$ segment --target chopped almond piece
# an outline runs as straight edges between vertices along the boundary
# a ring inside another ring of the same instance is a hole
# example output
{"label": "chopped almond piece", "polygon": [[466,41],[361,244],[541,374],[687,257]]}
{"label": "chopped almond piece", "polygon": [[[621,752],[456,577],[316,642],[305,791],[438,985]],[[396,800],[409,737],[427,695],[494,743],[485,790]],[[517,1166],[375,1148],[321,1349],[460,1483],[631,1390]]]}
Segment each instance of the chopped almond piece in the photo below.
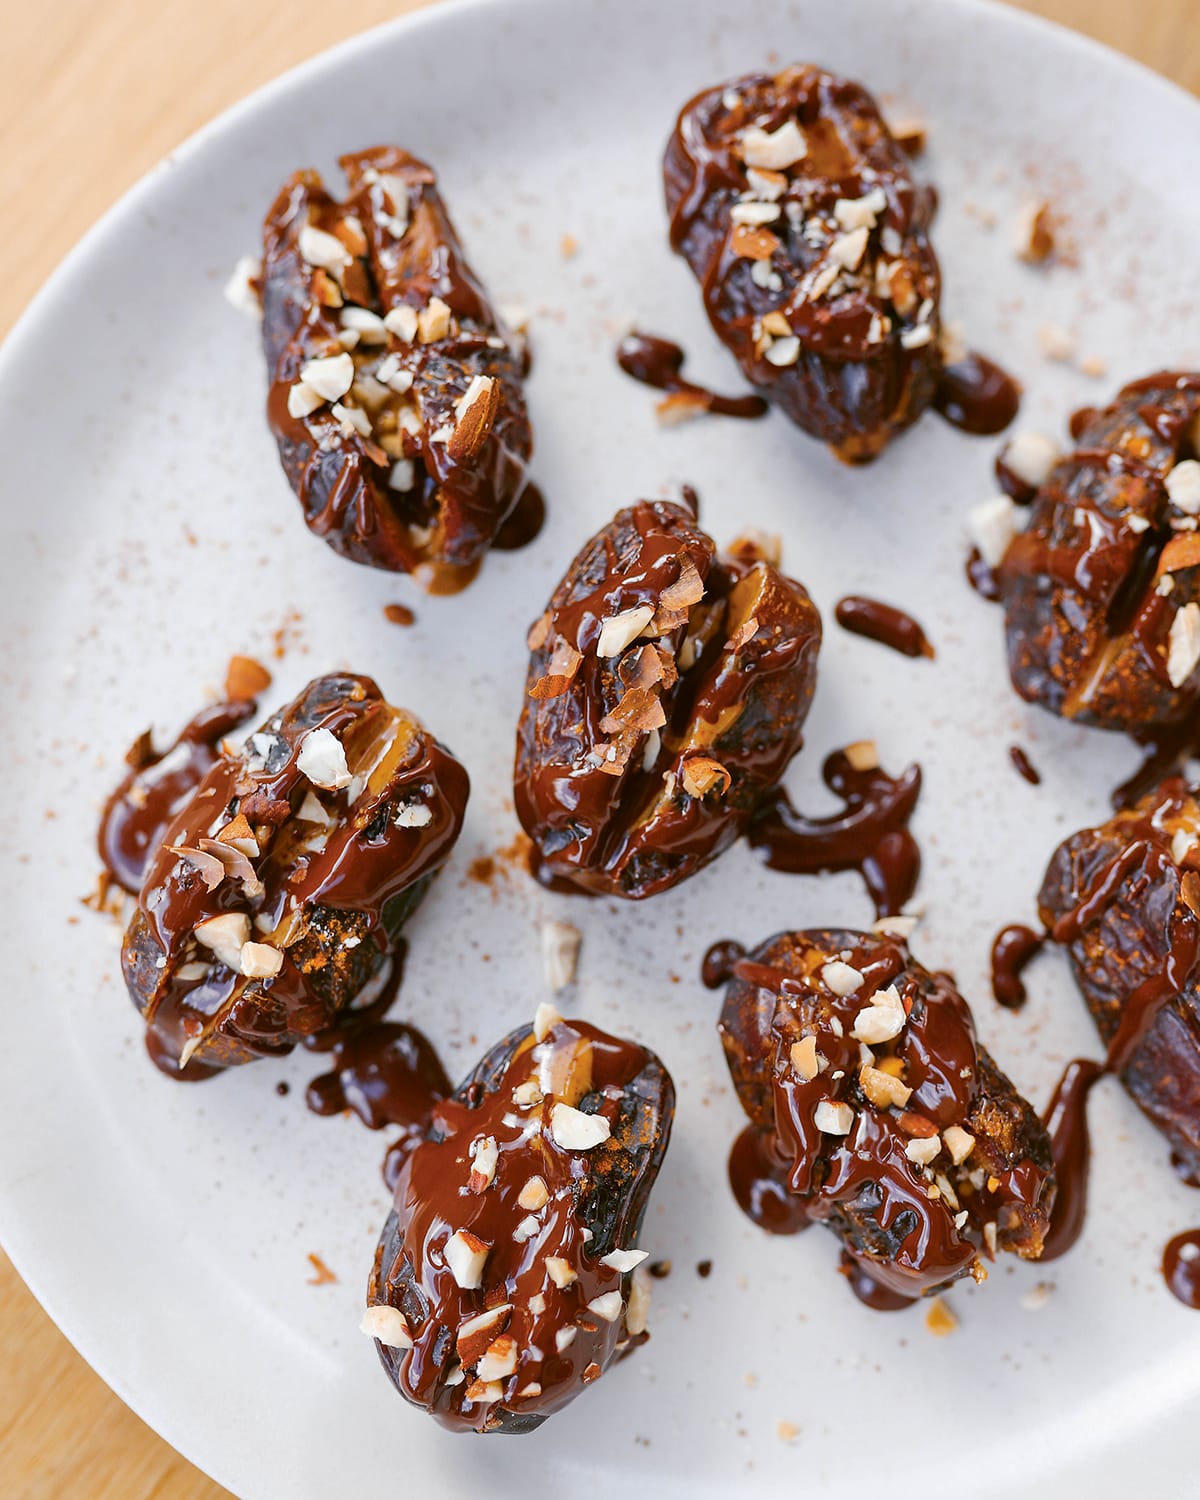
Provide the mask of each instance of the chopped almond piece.
{"label": "chopped almond piece", "polygon": [[938,1296],[931,1301],[926,1314],[926,1326],[930,1333],[937,1337],[943,1337],[953,1332],[958,1326],[958,1319],[943,1299]]}
{"label": "chopped almond piece", "polygon": [[225,698],[232,701],[254,698],[271,685],[272,677],[269,671],[253,658],[235,654],[229,661],[225,684]]}
{"label": "chopped almond piece", "polygon": [[720,762],[709,757],[691,756],[682,762],[681,777],[684,789],[690,796],[701,799],[714,791],[719,796],[729,789],[732,782],[731,774]]}

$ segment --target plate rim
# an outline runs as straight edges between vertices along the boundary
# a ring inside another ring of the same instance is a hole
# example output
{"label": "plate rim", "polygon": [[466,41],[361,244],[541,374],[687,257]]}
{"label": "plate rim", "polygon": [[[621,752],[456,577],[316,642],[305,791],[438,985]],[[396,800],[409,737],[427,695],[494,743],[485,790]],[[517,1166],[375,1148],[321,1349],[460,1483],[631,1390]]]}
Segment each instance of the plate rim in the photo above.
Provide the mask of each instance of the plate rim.
{"label": "plate rim", "polygon": [[[381,40],[428,30],[456,31],[472,15],[490,16],[505,11],[555,11],[565,0],[431,0],[414,11],[390,18],[325,47],[256,87],[192,131],[117,196],[45,277],[0,342],[0,383],[5,381],[44,321],[105,243],[124,232],[175,166],[189,161],[247,123],[253,116],[330,68],[351,62]],[[20,1229],[12,1232],[21,1215],[0,1185],[0,1244],[22,1281],[59,1332],[99,1378],[158,1437],[218,1485],[227,1482],[193,1453],[189,1433],[177,1432],[177,1420],[160,1411],[152,1391],[138,1387],[113,1366],[92,1333],[80,1331],[71,1317],[60,1318],[60,1295],[44,1281],[32,1256],[25,1256]],[[989,24],[1027,33],[1032,43],[1045,36],[1141,86],[1161,91],[1200,112],[1200,97],[1139,60],[1061,22],[996,0],[924,0],[925,23],[932,31],[941,23],[936,9],[986,16]],[[573,0],[579,11],[601,5],[604,0]],[[688,0],[650,0],[659,6],[686,5]]]}

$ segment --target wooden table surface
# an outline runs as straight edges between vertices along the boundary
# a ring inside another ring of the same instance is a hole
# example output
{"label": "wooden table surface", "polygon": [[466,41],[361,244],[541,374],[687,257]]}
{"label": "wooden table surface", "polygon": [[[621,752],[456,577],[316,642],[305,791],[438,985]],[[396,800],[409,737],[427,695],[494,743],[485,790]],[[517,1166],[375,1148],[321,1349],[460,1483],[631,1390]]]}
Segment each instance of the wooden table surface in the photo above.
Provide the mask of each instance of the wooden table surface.
{"label": "wooden table surface", "polygon": [[[29,298],[73,243],[118,196],[170,149],[215,114],[277,74],[338,40],[431,0],[341,0],[336,14],[314,0],[248,7],[242,0],[61,0],[49,8],[10,1],[6,6],[6,82],[0,98],[0,201],[7,203],[7,227],[0,253],[0,336],[7,331]],[[50,1322],[0,1252],[0,1345],[5,1351],[6,1376],[0,1384],[0,1495],[7,1500],[213,1500],[228,1495],[153,1434],[89,1369]],[[1020,6],[1089,33],[1200,94],[1200,48],[1195,45],[1195,0],[1019,0]]]}

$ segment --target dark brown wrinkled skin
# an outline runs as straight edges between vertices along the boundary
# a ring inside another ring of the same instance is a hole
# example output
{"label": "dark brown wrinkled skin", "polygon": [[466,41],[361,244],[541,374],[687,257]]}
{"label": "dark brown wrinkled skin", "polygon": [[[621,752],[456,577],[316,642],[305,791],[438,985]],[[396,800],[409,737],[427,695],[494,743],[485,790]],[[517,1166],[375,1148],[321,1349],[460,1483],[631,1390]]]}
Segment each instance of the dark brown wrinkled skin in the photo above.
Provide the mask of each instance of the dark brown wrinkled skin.
{"label": "dark brown wrinkled skin", "polygon": [[[705,90],[684,106],[665,154],[664,182],[674,248],[685,257],[702,286],[709,321],[752,383],[798,425],[852,463],[872,459],[932,403],[941,366],[938,349],[940,273],[927,233],[934,210],[934,194],[914,184],[903,152],[891,136],[872,97],[861,86],[810,66],[795,66],[776,75],[752,74]],[[791,181],[780,202],[800,204],[799,228],[785,214],[767,227],[783,241],[770,262],[783,283],[779,291],[760,287],[751,280],[752,261],[735,253],[730,209],[749,185],[745,167],[734,145],[734,134],[752,122],[771,132],[791,116],[797,118],[808,142],[808,155],[786,170]],[[904,313],[869,285],[837,287],[816,301],[808,297],[802,281],[838,230],[832,215],[838,198],[858,198],[877,187],[884,189],[889,205],[872,233],[862,267],[870,277],[885,225],[900,234],[900,253],[881,258],[905,263],[916,291]],[[802,341],[798,363],[780,369],[755,352],[754,322],[772,310],[781,310]],[[930,343],[907,351],[899,341],[926,298],[932,303]],[[892,328],[876,343],[864,337],[873,312],[891,318]],[[829,225],[820,245],[810,244],[800,231],[815,219]],[[732,89],[743,102],[730,111],[721,100]]]}
{"label": "dark brown wrinkled skin", "polygon": [[[1040,918],[1049,926],[1080,903],[1102,870],[1137,839],[1156,845],[1165,856],[1155,860],[1152,879],[1140,860],[1095,919],[1067,946],[1076,980],[1103,1042],[1110,1044],[1129,1000],[1142,984],[1163,974],[1172,945],[1171,927],[1193,918],[1193,906],[1184,897],[1184,880],[1194,903],[1199,893],[1196,872],[1181,868],[1169,857],[1170,831],[1155,835],[1146,825],[1146,816],[1169,794],[1176,796],[1188,822],[1200,826],[1200,798],[1181,778],[1172,778],[1133,808],[1120,812],[1099,827],[1080,831],[1062,842],[1051,857],[1038,898]],[[1146,1035],[1120,1074],[1122,1085],[1171,1146],[1183,1176],[1200,1179],[1200,987],[1194,970],[1175,996],[1159,1009]]]}
{"label": "dark brown wrinkled skin", "polygon": [[[674,1086],[667,1070],[653,1053],[639,1048],[645,1063],[625,1087],[611,1121],[610,1139],[574,1159],[585,1167],[573,1190],[573,1216],[593,1233],[586,1251],[592,1264],[611,1251],[636,1244],[651,1192],[668,1146],[675,1108]],[[403,1311],[416,1341],[433,1351],[443,1349],[444,1364],[454,1364],[454,1316],[431,1302],[421,1270],[404,1247],[404,1224],[394,1208],[384,1226],[368,1283],[367,1304],[389,1303]],[[520,1027],[490,1050],[456,1090],[454,1100],[477,1107],[482,1095],[493,1095],[505,1084],[505,1075],[521,1047],[530,1040],[531,1027]],[[489,1408],[480,1431],[519,1434],[538,1428],[551,1412],[513,1409],[499,1402]],[[401,1371],[407,1351],[377,1343],[380,1360],[399,1391],[409,1400]],[[648,1336],[625,1334],[614,1347],[610,1363]],[[603,1102],[602,1093],[584,1094],[577,1106],[587,1114]],[[516,1275],[507,1285],[507,1296],[515,1302],[523,1294],[522,1277]],[[554,1399],[557,1410],[583,1388],[577,1381]],[[435,1143],[445,1139],[436,1116],[426,1139]],[[543,1342],[550,1347],[554,1330],[548,1327]],[[462,1430],[462,1415],[446,1424]],[[514,1227],[523,1210],[514,1214]]]}
{"label": "dark brown wrinkled skin", "polygon": [[[1126,386],[1107,408],[1079,413],[1073,426],[1074,452],[1057,465],[1034,499],[1025,531],[1014,538],[996,574],[1004,607],[1010,674],[1019,696],[1059,715],[1101,728],[1137,731],[1176,724],[1188,715],[1200,697],[1200,673],[1194,672],[1179,688],[1172,686],[1166,671],[1169,631],[1177,609],[1200,598],[1200,551],[1193,533],[1177,526],[1190,521],[1170,502],[1163,481],[1175,461],[1195,455],[1200,414],[1200,376],[1161,373]],[[1155,595],[1157,581],[1169,572],[1175,584],[1166,598]],[[1147,530],[1131,530],[1131,517],[1150,522]]]}
{"label": "dark brown wrinkled skin", "polygon": [[[962,1166],[940,1163],[975,1222],[977,1198],[962,1187],[968,1171],[980,1167],[999,1178],[1014,1170],[1032,1171],[1042,1182],[1035,1204],[1007,1204],[997,1218],[997,1247],[1030,1259],[1040,1256],[1054,1194],[1054,1173],[1047,1133],[1035,1109],[1018,1093],[981,1044],[973,1042],[978,1081],[969,1112],[956,1122],[975,1137],[975,1149]],[[776,1122],[773,1081],[780,1022],[786,1035],[797,1039],[825,1013],[819,987],[782,1002],[769,990],[734,975],[727,987],[719,1028],[735,1091],[750,1122],[763,1132],[774,1132]],[[777,934],[746,955],[746,960],[805,979],[840,952],[855,950],[866,955],[882,954],[888,946],[904,949],[899,940],[843,930],[818,930]],[[863,1195],[821,1219],[865,1267],[887,1274],[898,1248],[876,1219],[876,1205]],[[932,974],[905,953],[906,964],[897,982],[927,1005],[955,1001],[966,1010],[947,975]],[[875,1111],[854,1078],[842,1096],[857,1110]],[[932,1212],[954,1217],[944,1202],[933,1205]],[[816,1182],[828,1176],[818,1161]]]}
{"label": "dark brown wrinkled skin", "polygon": [[[663,891],[698,871],[742,835],[765,794],[776,785],[802,742],[801,731],[814,693],[821,632],[820,616],[803,587],[768,565],[722,556],[688,510],[664,501],[624,509],[582,549],[549,601],[553,618],[591,596],[609,601],[599,613],[616,614],[656,594],[628,583],[640,566],[638,517],[662,559],[664,581],[676,579],[685,559],[697,568],[706,585],[703,600],[691,607],[689,621],[657,642],[674,655],[714,604],[705,644],[696,660],[661,697],[666,715],[659,752],[648,770],[643,763],[646,735],[640,736],[621,775],[609,775],[588,760],[595,747],[613,738],[598,726],[620,701],[626,687],[621,675],[647,642],[640,638],[615,659],[596,655],[594,630],[583,639],[583,664],[562,694],[537,701],[527,692],[546,675],[557,635],[532,652],[524,706],[518,727],[513,789],[518,817],[534,843],[541,878],[596,893],[639,899]],[[693,798],[683,788],[681,766],[694,753],[717,759],[732,777],[729,789]],[[725,647],[739,625],[753,617],[759,624],[754,636],[734,654]]]}
{"label": "dark brown wrinkled skin", "polygon": [[[139,901],[123,941],[122,968],[129,994],[145,1020],[150,1051],[161,1068],[189,1081],[267,1055],[285,1054],[302,1038],[330,1025],[383,969],[402,929],[457,840],[469,791],[466,770],[411,716],[386,704],[371,678],[337,673],[313,680],[296,699],[261,725],[273,746],[265,760],[250,762],[254,737],[240,750],[225,750],[164,830],[161,846],[150,854]],[[316,830],[296,815],[311,785],[295,767],[296,752],[310,729],[329,726],[349,738],[356,730],[390,735],[398,753],[369,778],[352,810],[345,807],[348,794],[320,792],[333,819],[323,852],[305,852],[301,835]],[[173,849],[193,846],[215,821],[226,825],[256,790],[277,800],[279,816],[267,824],[252,814],[264,851],[254,863],[264,893],[251,899],[240,882],[228,878],[210,892],[193,867]],[[234,973],[193,939],[196,923],[224,912],[266,916],[279,925],[269,936],[252,926],[251,937],[284,949],[284,965],[274,978],[247,978]],[[416,795],[433,813],[427,827],[399,829],[392,825],[395,811]],[[198,979],[180,978],[178,970],[199,961],[208,971]]]}
{"label": "dark brown wrinkled skin", "polygon": [[[513,510],[523,489],[532,442],[523,393],[523,358],[467,263],[428,166],[397,147],[380,147],[342,158],[349,194],[337,203],[314,171],[299,171],[284,185],[264,224],[263,341],[272,390],[267,409],[284,468],[303,506],[308,526],[344,557],[379,568],[416,573],[420,581],[443,592],[463,585]],[[331,233],[347,214],[357,215],[367,238],[367,255],[354,261],[343,277],[345,301],[381,314],[405,304],[421,310],[433,295],[447,303],[456,317],[450,334],[436,342],[408,344],[392,333],[384,345],[354,349],[356,365],[376,368],[377,358],[393,352],[415,379],[411,390],[423,430],[404,438],[404,452],[416,465],[415,487],[405,493],[389,488],[388,479],[396,454],[384,451],[378,419],[371,438],[343,435],[327,404],[300,421],[287,414],[287,391],[307,359],[338,354],[339,308],[323,306],[314,289],[314,269],[297,252],[298,231],[308,222]],[[454,422],[456,403],[476,375],[498,379],[501,393],[495,422],[478,452],[460,462],[451,457],[448,444],[429,440],[442,425]],[[399,241],[379,216],[380,192],[363,175],[371,170],[401,180],[407,189],[409,226]]]}

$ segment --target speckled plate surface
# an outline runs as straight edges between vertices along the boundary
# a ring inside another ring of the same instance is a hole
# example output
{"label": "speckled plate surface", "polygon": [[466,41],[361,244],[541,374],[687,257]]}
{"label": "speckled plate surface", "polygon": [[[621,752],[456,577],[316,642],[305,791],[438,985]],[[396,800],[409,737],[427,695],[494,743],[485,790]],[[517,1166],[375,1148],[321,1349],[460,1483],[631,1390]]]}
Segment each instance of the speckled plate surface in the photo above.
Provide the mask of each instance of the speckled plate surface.
{"label": "speckled plate surface", "polygon": [[[954,1290],[955,1334],[933,1339],[919,1309],[885,1316],[863,1310],[838,1278],[832,1237],[769,1240],[742,1218],[725,1186],[724,1155],[740,1121],[713,1027],[718,1000],[698,984],[700,955],[715,937],[759,938],[786,925],[867,923],[870,908],[856,878],[800,879],[766,873],[741,846],[686,886],[640,907],[550,897],[501,860],[490,884],[469,878],[471,862],[512,843],[509,767],[524,670],[523,633],[578,545],[620,505],[690,479],[718,540],[749,522],[784,535],[786,565],[811,588],[828,624],[807,748],[788,781],[801,802],[820,808],[819,763],[828,748],[871,735],[892,769],[919,758],[927,781],[915,825],[926,855],[916,955],[957,973],[984,1038],[1021,1087],[1042,1104],[1064,1060],[1097,1044],[1062,960],[1042,958],[1023,1014],[1002,1013],[987,993],[987,954],[996,927],[1029,916],[1045,859],[1062,833],[1098,817],[1136,753],[1124,740],[1069,727],[1018,703],[1007,687],[999,617],[963,581],[964,510],[990,492],[995,441],[968,438],[931,416],[871,470],[847,471],[781,419],[657,427],[650,394],[615,369],[613,340],[630,317],[684,341],[695,377],[736,389],[737,374],[707,328],[690,273],[667,251],[657,163],[676,108],[702,84],[771,61],[810,59],[862,78],[891,106],[927,120],[930,144],[918,170],[938,183],[947,315],[1026,383],[1023,422],[1062,437],[1068,410],[1156,367],[1200,361],[1200,274],[1200,106],[1147,73],[1063,31],[963,0],[763,0],[737,11],[715,0],[450,3],[336,49],[218,120],[134,190],[67,260],[0,353],[5,741],[13,791],[2,834],[10,947],[0,1076],[0,1232],[18,1267],[70,1338],[125,1400],[196,1462],[244,1497],[584,1494],[839,1494],[849,1486],[922,1495],[1194,1493],[1187,1411],[1200,1395],[1196,1321],[1163,1288],[1157,1258],[1168,1235],[1200,1219],[1200,1199],[1173,1180],[1164,1146],[1116,1088],[1096,1093],[1092,1215],[1080,1246],[1053,1266],[999,1265],[987,1285]],[[433,1036],[457,1075],[543,997],[537,924],[564,911],[585,933],[574,1011],[652,1044],[675,1072],[680,1111],[642,1242],[675,1268],[656,1288],[652,1343],[530,1438],[477,1440],[450,1437],[395,1396],[356,1324],[386,1197],[377,1169],[386,1143],[350,1118],[316,1119],[303,1105],[310,1055],[181,1088],[152,1070],[117,972],[117,931],[78,904],[93,882],[95,813],[134,732],[186,719],[236,650],[272,659],[279,702],[317,671],[352,664],[426,719],[469,765],[475,790],[460,848],[415,922],[400,1009]],[[530,550],[492,558],[467,594],[426,601],[401,580],[345,564],[305,532],[266,431],[257,330],[222,301],[221,286],[285,174],[305,163],[333,173],[337,152],[394,139],[434,161],[471,257],[499,300],[533,307],[535,474],[550,499],[550,523]],[[854,589],[913,608],[937,644],[937,662],[907,661],[832,626],[833,601]],[[1029,191],[1047,193],[1067,220],[1079,265],[1034,272],[1013,258],[1008,228]],[[1049,321],[1075,334],[1077,362],[1048,362],[1036,334]],[[1044,776],[1029,787],[1008,764],[1009,743],[1022,743]],[[384,604],[414,603],[413,629],[385,623]],[[312,1251],[337,1273],[334,1285],[308,1285]],[[1054,1289],[1037,1312],[1022,1301],[1042,1281]],[[1102,381],[1080,372],[1085,357],[1107,363]]]}

